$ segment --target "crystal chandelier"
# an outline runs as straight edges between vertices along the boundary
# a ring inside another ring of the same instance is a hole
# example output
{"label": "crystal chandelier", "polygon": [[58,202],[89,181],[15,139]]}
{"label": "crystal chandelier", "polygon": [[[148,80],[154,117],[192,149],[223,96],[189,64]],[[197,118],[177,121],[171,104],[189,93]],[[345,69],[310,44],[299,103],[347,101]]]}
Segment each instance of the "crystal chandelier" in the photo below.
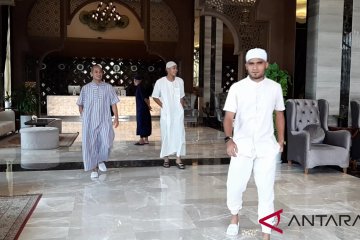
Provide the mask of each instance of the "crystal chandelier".
{"label": "crystal chandelier", "polygon": [[92,17],[93,21],[97,21],[96,22],[105,24],[105,25],[113,21],[115,24],[121,20],[121,18],[120,14],[116,11],[116,7],[113,3],[112,1],[105,3],[102,1],[100,1],[97,7],[96,11],[94,11],[91,17]]}

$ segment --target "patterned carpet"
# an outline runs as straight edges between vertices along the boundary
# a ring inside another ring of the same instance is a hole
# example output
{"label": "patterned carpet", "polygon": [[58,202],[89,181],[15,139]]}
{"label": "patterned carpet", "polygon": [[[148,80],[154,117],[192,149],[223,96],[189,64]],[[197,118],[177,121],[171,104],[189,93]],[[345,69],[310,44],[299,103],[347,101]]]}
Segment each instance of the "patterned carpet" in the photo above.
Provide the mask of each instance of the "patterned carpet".
{"label": "patterned carpet", "polygon": [[30,217],[41,197],[41,194],[34,194],[30,195],[6,196],[0,196],[0,240],[10,240],[17,239],[19,236],[26,223]]}
{"label": "patterned carpet", "polygon": [[[13,148],[20,147],[20,134],[13,134],[15,135],[11,135],[0,140],[0,148]],[[63,133],[59,134],[59,147],[70,147],[73,143],[79,134],[78,132],[76,133]]]}

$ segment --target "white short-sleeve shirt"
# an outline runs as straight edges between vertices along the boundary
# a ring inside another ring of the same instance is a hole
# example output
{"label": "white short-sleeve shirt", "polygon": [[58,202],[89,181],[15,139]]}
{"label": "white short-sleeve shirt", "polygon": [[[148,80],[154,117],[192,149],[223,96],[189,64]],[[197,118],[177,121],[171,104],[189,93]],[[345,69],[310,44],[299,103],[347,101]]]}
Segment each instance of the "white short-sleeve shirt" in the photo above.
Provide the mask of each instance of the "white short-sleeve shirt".
{"label": "white short-sleeve shirt", "polygon": [[235,113],[234,128],[233,140],[238,144],[238,153],[242,155],[252,156],[254,154],[261,156],[265,155],[271,151],[278,151],[279,147],[274,136],[273,115],[274,110],[277,111],[281,111],[285,110],[281,86],[274,81],[267,78],[259,82],[255,82],[248,77],[231,86],[223,110]]}

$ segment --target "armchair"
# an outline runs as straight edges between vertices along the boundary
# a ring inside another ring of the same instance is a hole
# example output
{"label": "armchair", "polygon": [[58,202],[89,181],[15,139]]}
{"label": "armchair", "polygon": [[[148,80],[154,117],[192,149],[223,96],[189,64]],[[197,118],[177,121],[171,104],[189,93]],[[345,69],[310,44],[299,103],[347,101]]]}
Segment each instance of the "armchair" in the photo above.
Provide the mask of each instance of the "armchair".
{"label": "armchair", "polygon": [[352,145],[350,153],[351,158],[355,167],[357,166],[357,161],[360,160],[360,100],[352,100],[351,102],[350,100],[351,120],[351,126],[355,134],[353,134]]}
{"label": "armchair", "polygon": [[360,100],[354,100],[350,101],[351,116],[352,124],[351,124],[353,128],[360,128]]}
{"label": "armchair", "polygon": [[11,132],[15,132],[16,128],[15,127],[15,112],[11,110],[7,110],[9,111],[1,111],[0,114],[0,136],[5,135]]}
{"label": "armchair", "polygon": [[197,124],[198,120],[199,113],[198,109],[195,108],[197,97],[195,94],[191,93],[186,93],[184,99],[185,103],[184,110],[184,122],[189,123],[187,122]]}
{"label": "armchair", "polygon": [[342,167],[345,174],[349,165],[349,154],[351,143],[351,135],[347,130],[329,131],[328,126],[328,113],[329,109],[328,102],[323,99],[318,100],[302,99],[291,99],[286,102],[287,141],[287,158],[290,165],[292,160],[293,160],[301,164],[304,168],[306,174],[308,173],[308,169],[318,166],[329,165],[336,165]]}
{"label": "armchair", "polygon": [[227,93],[219,93],[215,95],[215,112],[218,123],[219,121],[222,127],[223,125],[224,114],[223,107],[224,107],[227,96]]}

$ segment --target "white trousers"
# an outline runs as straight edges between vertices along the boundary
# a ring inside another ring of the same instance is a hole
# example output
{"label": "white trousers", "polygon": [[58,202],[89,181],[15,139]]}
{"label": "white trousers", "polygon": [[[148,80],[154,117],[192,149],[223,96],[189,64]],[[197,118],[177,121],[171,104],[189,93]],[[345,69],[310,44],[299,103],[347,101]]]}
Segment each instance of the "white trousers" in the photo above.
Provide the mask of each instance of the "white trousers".
{"label": "white trousers", "polygon": [[[227,183],[227,205],[232,215],[237,215],[242,207],[242,198],[253,169],[254,173],[254,177],[257,188],[258,196],[258,220],[270,214],[274,213],[274,186],[277,155],[270,154],[270,156],[262,157],[256,157],[255,155],[251,157],[242,156],[232,157],[229,167]],[[262,232],[271,234],[271,229],[262,225]],[[270,219],[265,222],[272,223],[273,219]]]}

